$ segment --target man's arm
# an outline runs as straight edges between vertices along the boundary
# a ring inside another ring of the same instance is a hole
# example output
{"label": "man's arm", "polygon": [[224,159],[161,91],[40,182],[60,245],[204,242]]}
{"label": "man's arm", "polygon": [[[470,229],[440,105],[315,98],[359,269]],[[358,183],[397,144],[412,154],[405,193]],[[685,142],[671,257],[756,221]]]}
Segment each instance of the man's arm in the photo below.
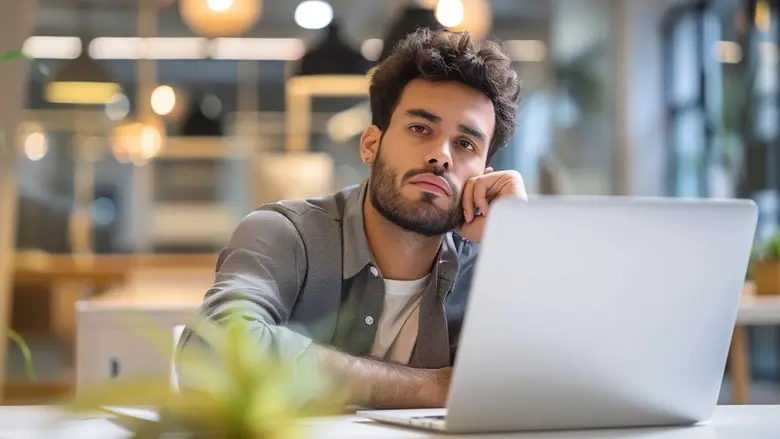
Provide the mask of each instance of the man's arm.
{"label": "man's arm", "polygon": [[[260,349],[266,350],[285,361],[295,363],[303,361],[304,357],[315,359],[318,369],[336,382],[338,388],[349,390],[350,404],[375,408],[408,408],[443,407],[449,380],[448,370],[441,371],[416,369],[348,355],[325,346],[316,345],[313,340],[284,326],[288,320],[307,272],[307,263],[303,241],[292,223],[280,213],[272,211],[256,211],[241,221],[219,258],[214,285],[208,292],[201,307],[201,316],[221,324],[236,313],[247,320]],[[182,336],[178,349],[184,350],[199,338],[188,328]],[[182,387],[198,385],[182,380]],[[184,376],[183,365],[177,361],[177,368]]]}
{"label": "man's arm", "polygon": [[450,381],[451,369],[417,369],[367,358],[354,357],[317,344],[314,348],[320,366],[339,387],[347,389],[351,399],[351,404],[369,408],[382,409],[427,408],[441,408],[445,406]]}

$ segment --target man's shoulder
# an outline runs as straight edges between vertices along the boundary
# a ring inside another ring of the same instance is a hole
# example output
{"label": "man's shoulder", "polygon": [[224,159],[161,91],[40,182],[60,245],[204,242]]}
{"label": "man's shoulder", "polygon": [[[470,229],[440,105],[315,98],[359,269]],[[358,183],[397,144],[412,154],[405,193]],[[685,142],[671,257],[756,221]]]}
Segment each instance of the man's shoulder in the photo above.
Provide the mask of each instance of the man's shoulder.
{"label": "man's shoulder", "polygon": [[249,243],[262,243],[264,249],[288,249],[293,246],[312,241],[330,241],[329,236],[333,235],[333,225],[340,227],[345,205],[350,197],[360,186],[350,186],[342,189],[337,192],[315,198],[283,200],[261,205],[244,217],[234,231],[230,241],[229,247],[245,246]]}
{"label": "man's shoulder", "polygon": [[341,220],[344,214],[345,207],[351,195],[360,189],[360,185],[354,185],[343,188],[337,192],[317,197],[302,199],[290,199],[264,204],[256,208],[256,212],[263,211],[275,211],[281,213],[289,218],[294,220],[300,217],[320,217],[324,219],[337,220]]}

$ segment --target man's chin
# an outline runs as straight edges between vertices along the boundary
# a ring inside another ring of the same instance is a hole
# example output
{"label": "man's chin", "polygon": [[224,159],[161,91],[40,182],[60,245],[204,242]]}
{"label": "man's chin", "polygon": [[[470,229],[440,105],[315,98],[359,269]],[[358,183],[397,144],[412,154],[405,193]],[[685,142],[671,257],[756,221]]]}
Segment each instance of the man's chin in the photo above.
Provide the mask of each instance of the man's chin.
{"label": "man's chin", "polygon": [[452,209],[453,201],[452,196],[436,194],[426,191],[414,190],[413,193],[404,194],[404,198],[408,203],[415,204],[423,203],[435,206],[442,211],[448,211]]}

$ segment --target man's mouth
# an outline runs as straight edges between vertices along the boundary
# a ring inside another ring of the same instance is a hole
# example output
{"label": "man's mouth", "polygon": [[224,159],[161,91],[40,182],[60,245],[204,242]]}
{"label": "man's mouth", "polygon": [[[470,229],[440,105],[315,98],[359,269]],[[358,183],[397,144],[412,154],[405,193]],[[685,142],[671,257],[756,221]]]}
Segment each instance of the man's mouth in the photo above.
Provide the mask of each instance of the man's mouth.
{"label": "man's mouth", "polygon": [[424,173],[416,176],[409,180],[409,184],[414,186],[421,190],[441,196],[449,197],[452,193],[450,185],[444,178],[431,173]]}

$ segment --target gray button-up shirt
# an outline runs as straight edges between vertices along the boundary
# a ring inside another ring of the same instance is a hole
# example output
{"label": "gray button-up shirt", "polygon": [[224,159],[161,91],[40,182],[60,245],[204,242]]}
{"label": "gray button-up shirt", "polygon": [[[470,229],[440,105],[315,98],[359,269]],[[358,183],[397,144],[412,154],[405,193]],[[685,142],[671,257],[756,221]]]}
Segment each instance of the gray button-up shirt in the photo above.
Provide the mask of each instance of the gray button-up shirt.
{"label": "gray button-up shirt", "polygon": [[[291,214],[282,214],[279,209],[260,209],[247,216],[236,229],[229,243],[218,257],[215,283],[207,293],[200,312],[203,316],[218,321],[236,309],[249,320],[262,348],[271,349],[285,358],[294,360],[302,355],[314,341],[306,332],[295,328],[316,325],[315,319],[328,314],[329,303],[338,303],[333,329],[326,338],[318,341],[353,355],[369,356],[384,301],[384,284],[381,272],[376,265],[364,231],[363,210],[367,186],[365,182],[359,186],[348,188],[325,201],[331,201],[341,196],[342,208],[325,216],[321,204],[308,200],[279,203]],[[409,364],[414,367],[438,368],[452,365],[457,347],[477,253],[477,245],[463,239],[453,232],[445,236],[431,272],[431,279],[421,301],[418,339]],[[319,241],[325,240],[325,234],[340,230],[341,258],[334,257],[333,249],[314,251]],[[328,257],[342,262],[314,276],[310,271],[311,266],[328,267]],[[304,298],[301,293],[307,284],[322,285],[322,290]],[[179,347],[185,347],[191,338],[186,330]],[[337,301],[329,300],[333,294],[340,295]]]}

